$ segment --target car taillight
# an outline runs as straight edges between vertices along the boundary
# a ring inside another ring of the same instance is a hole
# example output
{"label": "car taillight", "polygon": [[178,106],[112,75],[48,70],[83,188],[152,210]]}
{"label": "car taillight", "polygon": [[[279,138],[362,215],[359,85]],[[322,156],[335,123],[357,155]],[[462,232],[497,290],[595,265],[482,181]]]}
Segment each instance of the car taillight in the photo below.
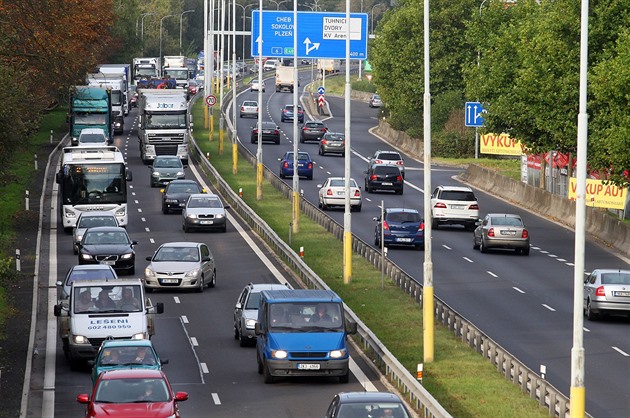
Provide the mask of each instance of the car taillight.
{"label": "car taillight", "polygon": [[308,163],[308,164],[307,168],[310,169],[312,169],[313,165],[312,163]]}
{"label": "car taillight", "polygon": [[284,162],[283,165],[284,168],[288,168],[289,167],[289,163],[288,162]]}
{"label": "car taillight", "polygon": [[383,221],[383,229],[385,230],[389,230],[389,226],[387,222],[388,221]]}
{"label": "car taillight", "polygon": [[304,131],[306,131],[308,129],[305,125],[302,129]]}
{"label": "car taillight", "polygon": [[474,210],[479,210],[479,208],[478,204],[473,204],[469,206],[469,209]]}
{"label": "car taillight", "polygon": [[244,106],[242,106],[240,110],[243,111],[245,110]]}
{"label": "car taillight", "polygon": [[402,182],[403,180],[402,176],[400,175],[399,175],[396,177],[396,181]]}
{"label": "car taillight", "polygon": [[522,238],[528,238],[528,231],[525,229],[523,229],[522,234]]}
{"label": "car taillight", "polygon": [[256,129],[255,129],[251,132],[254,134],[258,134],[258,130]]}
{"label": "car taillight", "polygon": [[328,143],[328,140],[324,139],[323,140],[322,138],[321,143],[325,145],[326,144]]}
{"label": "car taillight", "polygon": [[278,130],[274,130],[274,134],[277,135],[279,134],[279,131]]}
{"label": "car taillight", "polygon": [[357,190],[355,190],[354,195],[356,197],[360,197],[360,192],[357,188]]}
{"label": "car taillight", "polygon": [[382,160],[378,159],[374,160],[374,163],[377,164],[382,164],[383,162]]}
{"label": "car taillight", "polygon": [[490,237],[494,237],[495,236],[494,231],[493,227],[492,229],[491,227],[488,231],[487,235]]}
{"label": "car taillight", "polygon": [[421,222],[419,227],[418,231],[423,231],[424,229],[424,222]]}
{"label": "car taillight", "polygon": [[441,202],[437,202],[434,207],[435,208],[439,208],[446,209],[446,204]]}
{"label": "car taillight", "polygon": [[378,179],[379,178],[375,175],[371,175],[370,178],[370,180],[374,181]]}
{"label": "car taillight", "polygon": [[599,286],[596,290],[595,294],[597,295],[595,296],[605,296],[605,290],[604,286]]}
{"label": "car taillight", "polygon": [[321,130],[322,132],[326,132],[327,130],[327,128],[322,128]]}
{"label": "car taillight", "polygon": [[400,165],[403,166],[404,164],[404,162],[402,161],[398,161],[397,160],[396,165]]}
{"label": "car taillight", "polygon": [[326,194],[328,196],[332,196],[333,194],[332,190],[331,189],[327,189]]}

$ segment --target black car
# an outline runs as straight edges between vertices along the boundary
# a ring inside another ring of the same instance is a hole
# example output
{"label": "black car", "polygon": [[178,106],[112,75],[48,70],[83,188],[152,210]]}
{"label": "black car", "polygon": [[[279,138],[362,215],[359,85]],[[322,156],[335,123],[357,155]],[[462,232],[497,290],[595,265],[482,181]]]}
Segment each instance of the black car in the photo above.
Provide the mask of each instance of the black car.
{"label": "black car", "polygon": [[323,122],[319,121],[308,121],[304,123],[300,130],[300,143],[304,143],[311,140],[314,141],[320,141],[320,140],[328,130],[327,126]]}
{"label": "black car", "polygon": [[123,271],[131,275],[135,274],[135,254],[134,247],[138,242],[130,239],[125,228],[119,227],[94,227],[87,230],[83,237],[79,247],[79,253],[78,258],[79,264],[105,264],[111,266],[117,271]]}
{"label": "black car", "polygon": [[372,193],[376,190],[392,190],[397,194],[403,194],[404,181],[400,169],[395,165],[377,164],[375,165],[370,165],[365,173],[365,189],[368,193]]}
{"label": "black car", "polygon": [[[276,124],[272,122],[267,121],[265,122],[261,122],[262,134],[262,142],[267,141],[271,141],[276,144],[280,144],[280,133],[279,128]],[[258,125],[252,126],[251,137],[251,143],[258,143]]]}
{"label": "black car", "polygon": [[192,194],[205,193],[204,189],[193,180],[174,180],[167,184],[165,188],[161,190],[162,194],[162,213],[167,214],[173,211],[177,211],[181,212],[184,207],[189,196]]}
{"label": "black car", "polygon": [[408,418],[412,416],[399,396],[389,392],[343,392],[334,396],[326,412],[325,418],[350,417],[370,417],[379,418],[383,417]]}

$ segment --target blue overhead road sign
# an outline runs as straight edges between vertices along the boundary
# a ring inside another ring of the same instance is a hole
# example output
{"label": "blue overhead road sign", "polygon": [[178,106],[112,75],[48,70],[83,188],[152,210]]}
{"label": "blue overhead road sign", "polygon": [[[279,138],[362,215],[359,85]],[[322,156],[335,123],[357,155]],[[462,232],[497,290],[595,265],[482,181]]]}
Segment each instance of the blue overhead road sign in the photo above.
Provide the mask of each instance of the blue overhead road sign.
{"label": "blue overhead road sign", "polygon": [[[347,30],[345,13],[333,12],[297,12],[297,57],[308,59],[346,59],[346,40]],[[293,22],[294,14],[290,11],[262,11],[262,37],[260,27],[260,11],[255,9],[252,13],[252,24],[251,49],[253,57],[261,56],[271,58],[294,57],[294,27]],[[367,13],[350,13],[350,59],[363,60],[367,59]],[[262,54],[258,52],[258,41],[262,42]]]}
{"label": "blue overhead road sign", "polygon": [[483,116],[485,110],[480,102],[466,102],[465,107],[465,126],[472,127],[483,127],[485,122]]}

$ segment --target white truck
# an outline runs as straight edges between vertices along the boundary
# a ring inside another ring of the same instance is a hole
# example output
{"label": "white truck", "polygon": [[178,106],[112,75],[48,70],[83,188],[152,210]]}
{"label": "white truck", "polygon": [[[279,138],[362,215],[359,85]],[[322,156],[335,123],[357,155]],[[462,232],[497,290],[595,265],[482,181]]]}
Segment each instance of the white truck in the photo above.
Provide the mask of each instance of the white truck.
{"label": "white truck", "polygon": [[[276,69],[276,73],[275,82],[276,92],[280,92],[284,90],[287,90],[293,93],[295,84],[294,69],[292,66],[278,66]],[[297,84],[299,87],[299,78]]]}
{"label": "white truck", "polygon": [[124,85],[121,91],[122,95],[123,95],[122,99],[123,111],[124,116],[128,116],[130,105],[130,101],[129,86],[131,79],[131,64],[98,64],[98,72],[103,73],[109,75],[121,75],[124,81]]}
{"label": "white truck", "polygon": [[188,69],[185,56],[164,56],[163,67],[162,72],[162,76],[169,77],[175,79],[177,84],[177,88],[187,89],[188,85],[189,77]]}
{"label": "white truck", "polygon": [[138,129],[138,135],[140,142],[140,151],[143,162],[147,164],[159,155],[176,155],[186,164],[188,160],[188,146],[190,134],[192,127],[192,116],[189,112],[186,91],[179,89],[140,89],[138,99],[139,118]]}
{"label": "white truck", "polygon": [[160,76],[160,72],[159,57],[138,57],[133,59],[132,63],[133,65],[133,81],[135,85],[139,79],[145,78],[147,79],[156,78]]}
{"label": "white truck", "polygon": [[111,112],[113,124],[113,131],[117,134],[122,134],[124,129],[124,120],[125,108],[124,104],[125,100],[125,95],[123,92],[127,86],[127,84],[122,74],[109,74],[100,72],[98,73],[91,73],[87,74],[86,81],[88,86],[99,87],[109,89],[111,94]]}
{"label": "white truck", "polygon": [[342,61],[338,59],[318,59],[317,66],[318,71],[323,72],[326,74],[338,73],[341,69]]}
{"label": "white truck", "polygon": [[59,335],[62,340],[64,354],[74,370],[94,358],[102,342],[107,339],[148,339],[155,333],[154,314],[163,314],[164,308],[162,303],[153,304],[146,295],[141,279],[114,279],[112,280],[77,280],[71,284],[69,300],[60,300],[54,307],[54,314],[57,318]]}

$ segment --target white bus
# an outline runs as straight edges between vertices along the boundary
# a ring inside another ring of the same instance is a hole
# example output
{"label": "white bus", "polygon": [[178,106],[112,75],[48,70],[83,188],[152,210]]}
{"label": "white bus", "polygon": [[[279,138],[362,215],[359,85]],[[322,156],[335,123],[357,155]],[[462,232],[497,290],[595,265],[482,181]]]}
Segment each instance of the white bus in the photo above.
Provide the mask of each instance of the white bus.
{"label": "white bus", "polygon": [[127,170],[123,155],[116,146],[99,146],[97,147],[64,147],[59,170],[56,175],[56,181],[59,185],[60,206],[60,214],[64,230],[69,231],[76,226],[76,222],[80,213],[86,211],[113,211],[121,226],[126,226],[128,222],[127,197],[127,182],[132,180],[132,173]]}

